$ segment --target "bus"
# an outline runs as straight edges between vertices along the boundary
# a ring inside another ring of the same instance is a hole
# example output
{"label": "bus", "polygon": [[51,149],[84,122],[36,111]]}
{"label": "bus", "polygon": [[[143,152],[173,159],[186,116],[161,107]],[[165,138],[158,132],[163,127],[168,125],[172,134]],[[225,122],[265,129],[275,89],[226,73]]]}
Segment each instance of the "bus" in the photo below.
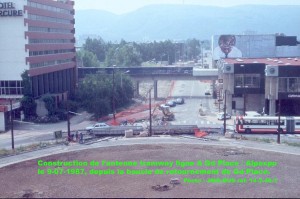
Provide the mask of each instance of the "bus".
{"label": "bus", "polygon": [[[248,134],[255,133],[277,133],[278,127],[278,116],[264,116],[256,117],[258,116],[253,117],[247,116],[237,116],[235,120],[235,132],[238,133],[244,133]],[[280,127],[279,132],[282,133],[290,133],[295,134],[293,133],[299,134],[300,132],[300,117],[297,117],[284,116],[280,117]]]}

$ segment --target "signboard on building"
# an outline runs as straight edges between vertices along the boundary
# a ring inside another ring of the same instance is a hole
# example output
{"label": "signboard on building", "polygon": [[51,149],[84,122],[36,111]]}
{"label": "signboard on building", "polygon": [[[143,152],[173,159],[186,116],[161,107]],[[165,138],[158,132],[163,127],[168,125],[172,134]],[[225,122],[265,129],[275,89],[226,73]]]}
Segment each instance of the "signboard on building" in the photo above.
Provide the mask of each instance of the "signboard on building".
{"label": "signboard on building", "polygon": [[300,93],[279,93],[278,95],[279,99],[295,99],[299,100],[300,98]]}
{"label": "signboard on building", "polygon": [[16,9],[15,3],[11,2],[0,2],[0,17],[14,17],[23,16],[23,10],[20,10]]}
{"label": "signboard on building", "polygon": [[275,49],[275,45],[276,35],[215,35],[212,39],[213,59],[218,60],[222,58],[241,58],[245,57],[250,58],[254,58],[275,57],[276,52]]}

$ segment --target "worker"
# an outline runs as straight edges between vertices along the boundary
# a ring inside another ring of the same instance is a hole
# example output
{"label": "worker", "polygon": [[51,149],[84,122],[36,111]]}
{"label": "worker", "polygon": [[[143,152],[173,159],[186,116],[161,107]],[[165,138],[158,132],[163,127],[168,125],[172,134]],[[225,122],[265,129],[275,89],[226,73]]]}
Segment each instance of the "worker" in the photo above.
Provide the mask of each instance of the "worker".
{"label": "worker", "polygon": [[83,133],[81,131],[79,135],[80,138],[79,143],[83,143]]}
{"label": "worker", "polygon": [[79,138],[78,131],[76,131],[75,136],[76,140],[74,141],[78,141],[78,136]]}

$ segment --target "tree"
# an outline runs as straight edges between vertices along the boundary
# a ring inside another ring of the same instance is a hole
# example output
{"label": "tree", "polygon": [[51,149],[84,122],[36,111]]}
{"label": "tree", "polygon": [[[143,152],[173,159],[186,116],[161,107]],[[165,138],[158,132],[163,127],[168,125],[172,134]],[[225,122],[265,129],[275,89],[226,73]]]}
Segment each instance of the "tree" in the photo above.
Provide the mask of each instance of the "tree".
{"label": "tree", "polygon": [[115,76],[115,89],[113,95],[113,82],[112,75],[104,74],[97,74],[89,75],[82,80],[79,84],[77,94],[76,93],[78,103],[89,112],[93,113],[96,117],[100,117],[112,112],[112,101],[114,96],[116,108],[122,107],[130,102],[133,96],[133,85],[131,79],[127,75],[119,73],[120,72],[116,71]]}
{"label": "tree", "polygon": [[187,56],[188,60],[192,60],[197,58],[200,53],[200,41],[195,39],[190,39],[186,41],[186,46]]}
{"label": "tree", "polygon": [[48,111],[48,115],[50,116],[55,115],[56,109],[55,101],[53,97],[49,95],[44,95],[42,98],[42,99],[45,104],[45,106]]}
{"label": "tree", "polygon": [[79,66],[86,67],[99,67],[100,65],[100,63],[97,58],[95,54],[91,52],[84,50],[80,50],[79,52],[78,50],[76,57],[77,55],[77,62],[81,63],[79,65]]}
{"label": "tree", "polygon": [[133,66],[141,66],[142,60],[143,62],[142,57],[140,53],[136,47],[132,44],[124,44],[124,40],[123,42],[123,46],[120,45],[120,46],[116,48],[114,47],[110,48],[108,52],[106,57],[106,61],[105,61],[107,66],[114,66],[112,65],[128,67]]}
{"label": "tree", "polygon": [[31,81],[31,80],[28,74],[28,71],[25,71],[21,74],[23,86],[23,95],[26,96],[32,96]]}
{"label": "tree", "polygon": [[24,112],[25,119],[28,119],[32,117],[36,117],[36,111],[37,105],[33,97],[31,87],[31,80],[29,76],[28,71],[25,71],[21,74],[23,86],[23,97],[21,100],[21,105]]}
{"label": "tree", "polygon": [[92,52],[97,57],[98,61],[103,62],[105,59],[106,54],[107,50],[107,45],[101,37],[97,39],[94,39],[88,38],[83,46],[84,50],[87,51]]}
{"label": "tree", "polygon": [[34,99],[35,98],[33,98],[29,96],[24,96],[21,100],[21,105],[24,112],[25,119],[30,119],[31,117],[35,117],[37,116],[36,111],[37,105]]}

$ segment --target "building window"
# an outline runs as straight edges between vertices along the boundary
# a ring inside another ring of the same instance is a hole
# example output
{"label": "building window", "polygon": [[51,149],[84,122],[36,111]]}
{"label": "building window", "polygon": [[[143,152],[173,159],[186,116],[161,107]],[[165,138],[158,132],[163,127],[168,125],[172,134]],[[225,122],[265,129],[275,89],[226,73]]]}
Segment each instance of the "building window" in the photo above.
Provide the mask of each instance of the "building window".
{"label": "building window", "polygon": [[47,10],[49,11],[62,13],[67,14],[72,14],[72,11],[70,10],[65,9],[52,6],[42,4],[34,2],[28,1],[28,6],[41,9]]}
{"label": "building window", "polygon": [[62,49],[58,50],[54,50],[38,51],[29,51],[29,56],[35,56],[44,55],[48,55],[59,54],[70,53],[74,52],[74,49]]}
{"label": "building window", "polygon": [[235,87],[238,88],[260,88],[260,74],[236,74],[235,77]]}
{"label": "building window", "polygon": [[39,32],[54,33],[70,34],[72,34],[72,30],[68,29],[56,28],[38,27],[34,26],[29,26],[28,28],[29,32]]}
{"label": "building window", "polygon": [[49,44],[60,43],[73,43],[73,41],[72,40],[64,39],[29,39],[29,44],[34,44],[45,43]]}
{"label": "building window", "polygon": [[61,18],[49,17],[37,15],[32,14],[28,14],[28,18],[32,20],[41,21],[49,22],[58,23],[68,24],[72,24],[72,20],[63,19]]}
{"label": "building window", "polygon": [[65,59],[61,60],[55,60],[44,62],[37,63],[31,64],[30,63],[30,68],[35,68],[44,67],[57,65],[62,64],[71,63],[73,62],[72,59]]}
{"label": "building window", "polygon": [[22,81],[0,81],[0,95],[21,95],[23,94],[22,90],[23,88]]}
{"label": "building window", "polygon": [[243,87],[243,78],[244,80],[243,75],[235,75],[235,87],[239,88],[242,87]]}
{"label": "building window", "polygon": [[289,87],[287,88],[289,88],[289,92],[298,92],[298,83],[297,78],[289,78],[288,83]]}
{"label": "building window", "polygon": [[279,92],[289,93],[293,93],[300,92],[300,78],[290,77],[292,78],[279,78]]}
{"label": "building window", "polygon": [[279,92],[287,92],[288,85],[287,87],[288,84],[287,79],[288,78],[279,78]]}

